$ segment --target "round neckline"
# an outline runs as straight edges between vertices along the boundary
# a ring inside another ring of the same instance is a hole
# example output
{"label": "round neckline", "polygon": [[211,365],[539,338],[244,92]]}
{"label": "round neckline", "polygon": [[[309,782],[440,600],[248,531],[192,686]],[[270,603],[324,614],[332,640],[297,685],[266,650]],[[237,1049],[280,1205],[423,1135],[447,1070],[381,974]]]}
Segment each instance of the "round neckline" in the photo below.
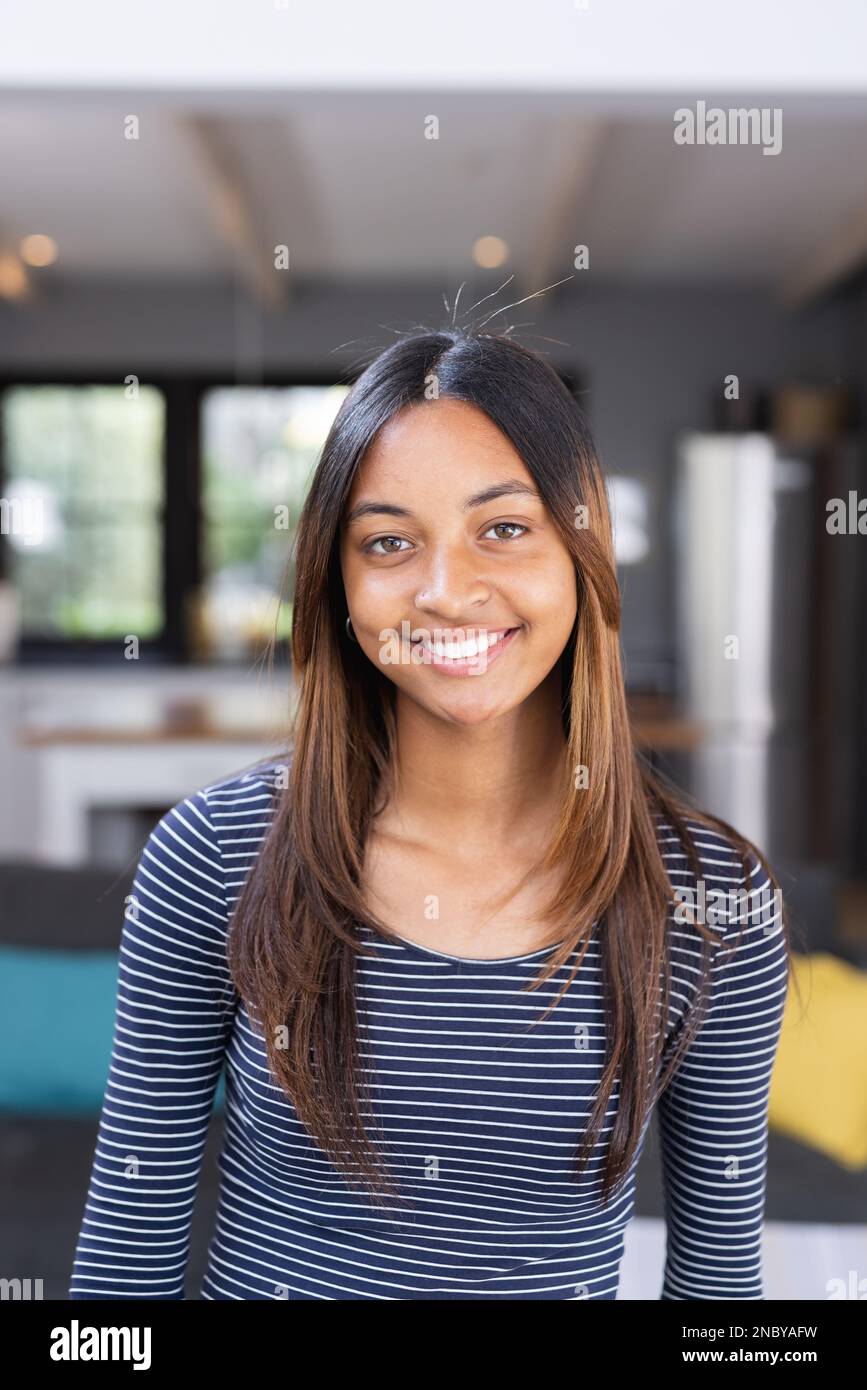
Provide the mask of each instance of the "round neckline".
{"label": "round neckline", "polygon": [[[553,944],[539,948],[533,952],[515,956],[495,958],[482,958],[458,956],[436,950],[413,941],[393,932],[394,941],[411,951],[415,951],[452,963],[462,964],[505,965],[530,960],[551,953],[564,944],[565,938]],[[368,930],[368,935],[374,937],[378,935]],[[383,942],[388,946],[392,942]]]}

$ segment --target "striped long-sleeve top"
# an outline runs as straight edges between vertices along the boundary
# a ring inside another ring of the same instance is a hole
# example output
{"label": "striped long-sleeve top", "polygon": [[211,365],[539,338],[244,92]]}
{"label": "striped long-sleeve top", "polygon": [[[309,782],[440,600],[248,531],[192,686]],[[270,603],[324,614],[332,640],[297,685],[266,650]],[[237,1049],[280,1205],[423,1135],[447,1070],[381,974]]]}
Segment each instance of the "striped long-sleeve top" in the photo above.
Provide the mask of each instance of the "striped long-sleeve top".
{"label": "striped long-sleeve top", "polygon": [[[634,1199],[635,1173],[650,1116],[628,1178],[604,1204],[598,1185],[618,1094],[616,1083],[599,1140],[577,1181],[572,1164],[603,1072],[605,1023],[597,922],[587,952],[567,993],[545,1020],[534,1023],[568,974],[566,964],[539,991],[523,992],[549,949],[500,959],[459,958],[401,939],[392,943],[362,927],[363,940],[376,951],[358,960],[358,1002],[366,1021],[362,1063],[375,1081],[371,1098],[405,1202],[386,1212],[350,1186],[316,1145],[269,1071],[263,1040],[233,986],[225,950],[229,917],[273,815],[277,764],[266,763],[197,792],[173,807],[152,831],[140,857],[123,928],[111,1062],[70,1287],[71,1299],[183,1299],[192,1214],[214,1095],[225,1065],[226,1107],[218,1205],[203,1284],[189,1296],[205,1299],[614,1299]],[[761,1244],[765,1187],[768,1093],[788,983],[788,956],[779,907],[756,860],[747,911],[721,913],[706,1020],[658,1104],[667,1237],[660,1298],[675,1300],[763,1299]],[[682,1022],[698,977],[701,937],[684,912],[672,907],[668,1047]],[[726,838],[692,821],[707,892],[744,893],[740,862]],[[674,887],[701,893],[676,835],[659,823],[660,843]]]}

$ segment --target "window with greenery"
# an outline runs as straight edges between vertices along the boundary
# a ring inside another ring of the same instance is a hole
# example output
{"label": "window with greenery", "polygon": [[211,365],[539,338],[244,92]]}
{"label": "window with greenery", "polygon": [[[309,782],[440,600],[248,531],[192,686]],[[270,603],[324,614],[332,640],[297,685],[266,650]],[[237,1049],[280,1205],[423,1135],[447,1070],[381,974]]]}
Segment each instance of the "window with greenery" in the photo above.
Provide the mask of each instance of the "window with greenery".
{"label": "window with greenery", "polygon": [[122,385],[39,385],[8,386],[2,395],[6,571],[19,595],[22,637],[62,640],[121,638],[132,632],[145,640],[161,632],[164,624],[162,565],[162,515],[164,503],[164,398],[157,388],[143,385],[134,393]]}
{"label": "window with greenery", "polygon": [[144,659],[247,660],[275,633],[282,643],[290,634],[293,575],[290,569],[284,604],[278,602],[282,576],[293,553],[298,519],[321,447],[349,386],[332,384],[237,386],[178,376],[128,389],[124,384],[29,382],[0,386],[0,564],[17,597],[20,614],[19,652],[23,660],[77,659],[76,653],[115,650],[127,635],[139,636]]}
{"label": "window with greenery", "polygon": [[202,457],[201,494],[202,498],[201,597],[198,619],[203,643],[211,653],[227,656],[252,650],[276,632],[278,639],[289,637],[294,576],[290,570],[285,602],[277,603],[283,573],[293,551],[297,523],[319,452],[347,389],[346,385],[271,387],[218,387],[205,390],[202,399],[201,437]]}

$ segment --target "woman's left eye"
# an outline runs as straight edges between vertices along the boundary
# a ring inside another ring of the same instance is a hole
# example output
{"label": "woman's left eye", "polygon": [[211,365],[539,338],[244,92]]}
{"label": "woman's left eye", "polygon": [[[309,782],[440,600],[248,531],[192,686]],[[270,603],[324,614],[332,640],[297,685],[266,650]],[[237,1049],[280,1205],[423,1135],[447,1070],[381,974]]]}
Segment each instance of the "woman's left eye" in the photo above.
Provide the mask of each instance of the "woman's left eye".
{"label": "woman's left eye", "polygon": [[403,539],[395,536],[387,536],[378,538],[367,545],[364,549],[369,553],[374,553],[378,555],[386,555],[390,554],[401,553],[400,551],[392,550],[374,550],[374,547],[390,542],[396,541],[399,542]]}
{"label": "woman's left eye", "polygon": [[[529,530],[529,528],[519,523],[495,523],[488,530],[494,530],[508,528],[521,532],[525,532]],[[500,539],[512,539],[512,537],[500,537]]]}

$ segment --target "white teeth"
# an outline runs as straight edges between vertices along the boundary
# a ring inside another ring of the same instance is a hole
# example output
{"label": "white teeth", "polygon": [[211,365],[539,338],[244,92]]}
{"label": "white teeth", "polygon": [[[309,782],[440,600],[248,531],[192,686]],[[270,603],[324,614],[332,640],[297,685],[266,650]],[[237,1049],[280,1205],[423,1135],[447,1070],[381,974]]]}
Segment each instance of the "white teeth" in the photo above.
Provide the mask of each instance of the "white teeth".
{"label": "white teeth", "polygon": [[468,639],[462,642],[446,642],[438,641],[432,642],[427,638],[423,638],[421,645],[438,657],[455,660],[471,658],[483,654],[505,635],[506,629],[496,632],[485,632],[479,633],[478,637]]}

